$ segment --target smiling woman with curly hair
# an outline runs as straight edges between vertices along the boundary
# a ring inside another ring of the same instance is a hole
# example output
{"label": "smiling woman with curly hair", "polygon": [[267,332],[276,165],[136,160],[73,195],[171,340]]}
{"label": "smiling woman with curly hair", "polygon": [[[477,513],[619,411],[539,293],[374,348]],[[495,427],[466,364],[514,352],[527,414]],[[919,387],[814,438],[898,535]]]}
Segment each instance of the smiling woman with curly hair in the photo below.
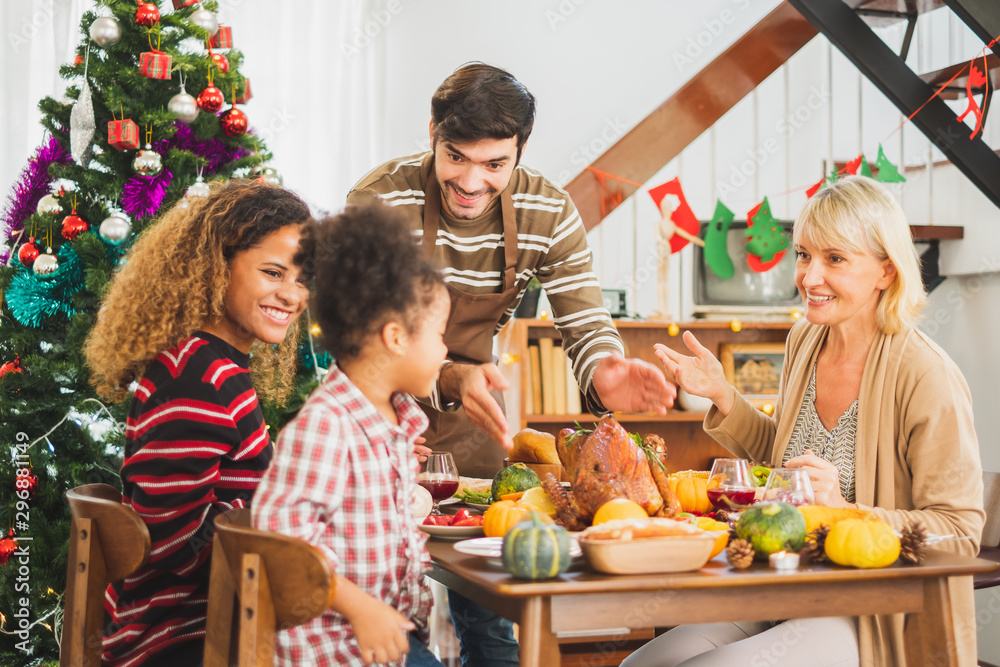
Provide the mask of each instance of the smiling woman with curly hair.
{"label": "smiling woman with curly hair", "polygon": [[97,391],[111,400],[122,400],[134,390],[127,421],[125,454],[121,472],[124,503],[134,508],[147,524],[151,539],[151,554],[144,568],[108,589],[105,603],[112,618],[104,639],[102,664],[144,666],[202,662],[212,523],[218,514],[234,507],[247,507],[273,453],[256,394],[281,400],[291,386],[298,336],[295,321],[306,306],[308,293],[301,267],[295,261],[302,225],[310,217],[307,206],[292,192],[254,181],[236,180],[214,187],[208,196],[178,204],[147,230],[132,249],[105,298],[85,350]]}

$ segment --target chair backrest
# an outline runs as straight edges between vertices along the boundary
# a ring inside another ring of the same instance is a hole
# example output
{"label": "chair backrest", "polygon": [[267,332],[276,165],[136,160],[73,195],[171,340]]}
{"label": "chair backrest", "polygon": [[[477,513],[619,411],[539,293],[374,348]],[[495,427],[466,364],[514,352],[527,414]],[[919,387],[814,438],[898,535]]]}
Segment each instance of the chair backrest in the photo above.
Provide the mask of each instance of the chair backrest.
{"label": "chair backrest", "polygon": [[99,667],[104,617],[104,599],[107,585],[131,574],[144,564],[150,554],[150,537],[146,525],[132,508],[122,504],[122,494],[113,487],[103,484],[88,484],[67,491],[66,496],[72,516],[62,638],[60,652],[60,666]]}
{"label": "chair backrest", "polygon": [[211,568],[204,667],[260,666],[273,664],[275,631],[303,624],[322,614],[327,607],[333,580],[326,557],[320,550],[300,539],[250,528],[249,510],[235,508],[216,517]]}
{"label": "chair backrest", "polygon": [[986,519],[981,544],[987,547],[1000,547],[1000,472],[993,472],[983,471],[984,493],[984,506],[986,514]]}

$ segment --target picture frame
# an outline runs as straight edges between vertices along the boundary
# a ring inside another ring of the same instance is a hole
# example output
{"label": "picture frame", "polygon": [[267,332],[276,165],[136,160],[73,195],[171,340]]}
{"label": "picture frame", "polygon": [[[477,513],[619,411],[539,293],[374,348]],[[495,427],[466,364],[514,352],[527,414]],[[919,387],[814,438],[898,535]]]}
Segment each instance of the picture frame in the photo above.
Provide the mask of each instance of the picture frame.
{"label": "picture frame", "polygon": [[784,360],[785,343],[776,342],[774,343],[723,343],[720,347],[720,359],[726,379],[733,386],[755,407],[761,407],[768,403],[773,404],[777,399]]}

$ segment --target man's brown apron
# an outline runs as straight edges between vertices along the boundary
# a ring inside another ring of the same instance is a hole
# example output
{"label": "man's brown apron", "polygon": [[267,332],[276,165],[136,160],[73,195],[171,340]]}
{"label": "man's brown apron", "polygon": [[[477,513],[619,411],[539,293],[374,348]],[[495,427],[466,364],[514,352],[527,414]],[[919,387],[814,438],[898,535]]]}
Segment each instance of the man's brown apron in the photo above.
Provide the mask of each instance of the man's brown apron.
{"label": "man's brown apron", "polygon": [[[449,351],[449,358],[456,361],[480,364],[493,362],[492,352],[494,335],[497,323],[516,297],[517,230],[512,200],[508,189],[500,196],[502,217],[505,265],[500,293],[474,295],[465,293],[447,284],[451,300],[451,309],[444,339]],[[440,412],[429,407],[424,407],[431,423],[425,435],[426,445],[432,449],[452,452],[461,475],[475,477],[492,478],[501,467],[506,452],[485,431],[472,424],[462,406],[456,412]],[[423,216],[423,249],[430,257],[434,252],[440,221],[441,193],[432,163],[425,189],[425,200]],[[501,392],[493,392],[494,396],[503,410],[504,404]]]}

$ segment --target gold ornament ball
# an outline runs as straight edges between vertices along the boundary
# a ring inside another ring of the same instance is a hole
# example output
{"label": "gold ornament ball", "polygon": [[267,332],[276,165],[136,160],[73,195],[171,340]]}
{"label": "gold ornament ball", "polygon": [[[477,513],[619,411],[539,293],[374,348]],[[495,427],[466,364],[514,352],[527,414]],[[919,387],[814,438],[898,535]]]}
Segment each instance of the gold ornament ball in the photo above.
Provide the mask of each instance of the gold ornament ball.
{"label": "gold ornament ball", "polygon": [[733,320],[730,324],[730,329],[734,332],[739,333],[742,329],[742,323],[738,320]]}
{"label": "gold ornament ball", "polygon": [[36,210],[37,214],[46,214],[55,215],[61,213],[62,209],[61,205],[57,199],[53,194],[47,194],[42,197],[38,203]]}
{"label": "gold ornament ball", "polygon": [[680,330],[678,325],[675,323],[671,323],[668,327],[667,331],[669,336],[673,337],[678,335]]}

